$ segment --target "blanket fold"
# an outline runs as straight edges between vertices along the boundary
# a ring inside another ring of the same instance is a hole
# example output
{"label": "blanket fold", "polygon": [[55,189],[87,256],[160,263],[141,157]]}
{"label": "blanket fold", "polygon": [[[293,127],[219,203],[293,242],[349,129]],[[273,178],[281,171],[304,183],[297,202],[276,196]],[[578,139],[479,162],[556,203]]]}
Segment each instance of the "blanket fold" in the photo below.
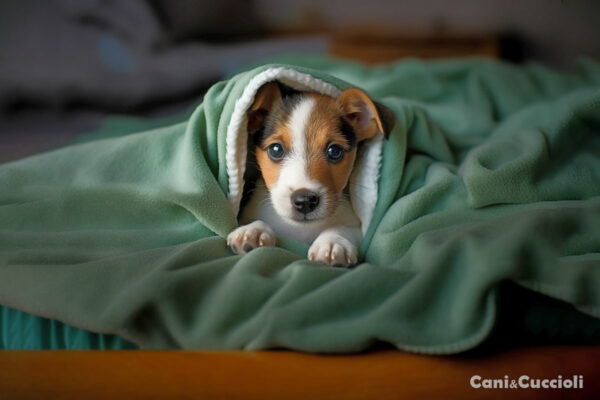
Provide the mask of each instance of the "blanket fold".
{"label": "blanket fold", "polygon": [[[332,60],[308,57],[255,68],[213,85],[187,122],[153,130],[81,144],[0,166],[0,305],[64,322],[93,332],[115,334],[144,348],[227,349],[285,348],[315,352],[355,352],[381,341],[409,351],[444,354],[467,350],[482,342],[493,330],[499,305],[498,288],[506,280],[571,305],[572,309],[600,319],[600,67],[588,61],[580,73],[567,75],[537,65],[517,66],[482,60],[430,62],[407,61],[373,67]],[[243,256],[232,255],[223,238],[236,226],[246,165],[245,113],[260,85],[275,78],[293,87],[333,95],[350,86],[359,86],[396,113],[398,123],[387,141],[378,138],[365,147],[352,180],[353,201],[363,224],[364,239],[360,247],[362,263],[351,269],[331,268],[306,260],[307,245],[280,238],[278,247],[259,248]]]}

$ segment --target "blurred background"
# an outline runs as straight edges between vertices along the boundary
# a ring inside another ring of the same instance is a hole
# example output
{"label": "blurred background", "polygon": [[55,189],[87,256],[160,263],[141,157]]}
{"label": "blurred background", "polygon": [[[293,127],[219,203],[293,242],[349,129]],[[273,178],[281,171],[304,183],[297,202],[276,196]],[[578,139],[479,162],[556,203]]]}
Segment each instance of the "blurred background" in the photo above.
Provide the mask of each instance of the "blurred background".
{"label": "blurred background", "polygon": [[579,56],[600,59],[597,19],[600,14],[600,2],[592,0],[524,0],[520,1],[470,0],[371,1],[255,0],[3,0],[0,4],[0,163],[69,144],[106,123],[106,116],[116,113],[143,118],[174,118],[197,104],[208,87],[251,64],[288,53],[317,53],[371,64],[409,58],[487,57],[515,63],[540,62],[565,71],[576,69]]}

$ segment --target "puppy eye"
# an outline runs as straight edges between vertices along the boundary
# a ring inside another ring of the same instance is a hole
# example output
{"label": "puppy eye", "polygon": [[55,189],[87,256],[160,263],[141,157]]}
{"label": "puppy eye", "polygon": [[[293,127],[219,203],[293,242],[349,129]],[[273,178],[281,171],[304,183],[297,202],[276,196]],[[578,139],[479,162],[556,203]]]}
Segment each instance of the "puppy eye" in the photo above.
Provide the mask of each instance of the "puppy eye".
{"label": "puppy eye", "polygon": [[343,157],[344,155],[344,151],[342,147],[338,145],[334,144],[332,144],[327,147],[326,152],[326,156],[328,160],[329,161],[333,163],[340,161]]}
{"label": "puppy eye", "polygon": [[283,147],[280,143],[274,143],[270,145],[269,145],[267,149],[267,152],[270,159],[276,162],[281,161],[285,155],[285,151]]}

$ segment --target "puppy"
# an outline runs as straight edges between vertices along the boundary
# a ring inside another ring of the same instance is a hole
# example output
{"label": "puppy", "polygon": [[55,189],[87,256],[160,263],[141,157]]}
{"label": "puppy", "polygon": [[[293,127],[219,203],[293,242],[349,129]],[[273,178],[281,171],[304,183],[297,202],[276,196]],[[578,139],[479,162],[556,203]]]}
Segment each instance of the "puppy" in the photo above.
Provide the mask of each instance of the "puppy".
{"label": "puppy", "polygon": [[347,189],[357,154],[358,144],[381,132],[386,138],[395,123],[394,113],[380,104],[373,102],[365,92],[356,88],[346,89],[337,98],[315,93],[294,91],[276,82],[270,82],[260,88],[247,114],[249,133],[252,139],[254,154],[261,175],[240,215],[240,226],[228,235],[227,243],[236,254],[244,254],[257,247],[275,245],[277,236],[294,238],[310,244],[308,258],[330,265],[349,266],[358,263],[358,246],[362,238],[360,222],[350,203]]}

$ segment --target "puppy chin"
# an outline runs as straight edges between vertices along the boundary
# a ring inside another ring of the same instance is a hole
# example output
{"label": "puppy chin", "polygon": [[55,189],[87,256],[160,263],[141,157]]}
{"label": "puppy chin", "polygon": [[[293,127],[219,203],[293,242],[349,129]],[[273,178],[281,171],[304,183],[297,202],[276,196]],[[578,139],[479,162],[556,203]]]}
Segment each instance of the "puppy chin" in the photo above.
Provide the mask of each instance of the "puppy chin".
{"label": "puppy chin", "polygon": [[321,221],[327,217],[321,214],[323,213],[319,213],[319,210],[315,210],[315,211],[308,214],[304,214],[295,212],[292,212],[292,216],[287,218],[292,222],[299,224],[304,225],[312,223],[317,223]]}

